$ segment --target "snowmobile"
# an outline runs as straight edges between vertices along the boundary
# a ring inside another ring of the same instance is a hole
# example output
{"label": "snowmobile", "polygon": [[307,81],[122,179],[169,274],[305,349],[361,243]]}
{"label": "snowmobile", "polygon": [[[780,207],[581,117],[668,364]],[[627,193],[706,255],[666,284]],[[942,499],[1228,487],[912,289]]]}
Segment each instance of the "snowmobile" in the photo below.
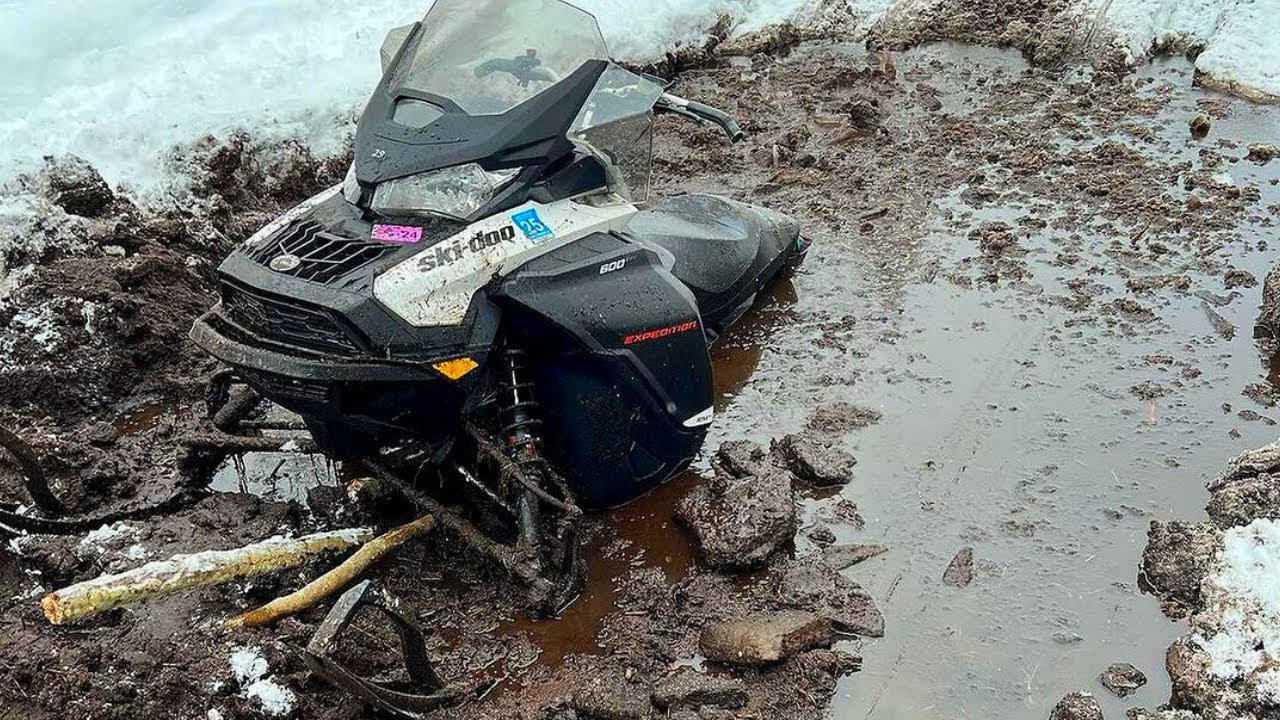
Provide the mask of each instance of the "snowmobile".
{"label": "snowmobile", "polygon": [[191,330],[195,343],[231,368],[218,392],[220,427],[261,397],[301,417],[319,451],[338,458],[358,458],[397,485],[470,544],[534,587],[550,613],[570,600],[583,580],[574,531],[584,510],[612,508],[642,496],[686,467],[698,452],[713,419],[711,347],[752,304],[758,292],[804,256],[809,244],[794,219],[716,195],[685,195],[649,202],[655,115],[666,113],[719,126],[733,142],[744,136],[737,122],[723,111],[670,94],[664,81],[613,64],[594,16],[561,0],[437,0],[421,22],[391,31],[382,49],[383,75],[358,122],[353,162],[344,181],[283,214],[234,251],[219,268],[220,300]]}

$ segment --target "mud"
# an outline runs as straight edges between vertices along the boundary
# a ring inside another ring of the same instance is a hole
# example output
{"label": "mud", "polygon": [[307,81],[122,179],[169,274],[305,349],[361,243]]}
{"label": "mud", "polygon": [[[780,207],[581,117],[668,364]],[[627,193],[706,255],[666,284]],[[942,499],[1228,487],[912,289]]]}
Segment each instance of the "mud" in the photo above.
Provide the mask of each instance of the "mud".
{"label": "mud", "polygon": [[[1244,161],[1249,144],[1275,141],[1276,110],[1189,87],[1190,65],[1177,57],[1127,76],[1075,67],[1030,67],[1018,53],[950,44],[874,55],[837,39],[785,36],[777,44],[721,51],[684,67],[676,93],[735,110],[750,135],[740,146],[726,146],[715,131],[664,118],[658,132],[655,193],[715,191],[793,213],[817,242],[794,280],[777,288],[715,350],[718,418],[707,448],[748,440],[758,448],[798,432],[858,460],[843,488],[799,488],[795,517],[802,531],[751,574],[726,574],[697,565],[693,541],[674,521],[673,507],[716,475],[708,456],[694,472],[631,508],[593,519],[587,529],[592,585],[561,622],[532,623],[522,616],[518,591],[442,537],[413,545],[375,572],[429,631],[440,673],[477,689],[498,685],[485,699],[440,714],[445,718],[641,717],[662,711],[654,695],[688,666],[742,683],[742,717],[1047,717],[1064,694],[1095,683],[1101,668],[1131,660],[1151,680],[1129,700],[1154,708],[1184,686],[1157,672],[1180,630],[1133,578],[1152,519],[1198,519],[1223,458],[1273,440],[1266,407],[1240,394],[1253,383],[1275,384],[1267,348],[1244,333],[1224,334],[1203,307],[1236,328],[1251,328],[1263,288],[1241,284],[1224,294],[1233,270],[1263,277],[1277,243],[1277,165]],[[208,482],[214,470],[190,465],[175,439],[204,425],[203,380],[214,369],[184,339],[191,320],[211,302],[213,267],[228,248],[282,208],[337,179],[343,161],[313,158],[305,148],[207,141],[174,160],[194,176],[182,203],[166,210],[140,209],[116,199],[101,216],[72,218],[53,206],[37,228],[48,240],[13,246],[0,310],[0,408],[50,463],[56,489],[79,511],[141,503],[177,484]],[[0,718],[202,716],[215,709],[224,719],[261,717],[228,665],[233,648],[252,647],[269,665],[269,678],[295,695],[297,718],[359,718],[358,704],[310,677],[297,653],[324,611],[316,610],[271,630],[224,635],[217,623],[256,601],[295,587],[314,569],[114,612],[82,628],[52,629],[39,618],[40,589],[133,562],[139,552],[196,551],[282,532],[343,525],[364,511],[334,491],[361,470],[277,467],[254,456],[224,470],[222,490],[257,489],[264,499],[225,492],[101,546],[40,537],[0,552]],[[707,624],[783,609],[815,612],[862,636],[744,671],[707,663],[697,649]],[[1052,3],[1013,13],[1027,25],[997,36],[977,9],[958,31],[936,25],[876,36],[892,48],[945,36],[1014,46],[1044,61],[1081,39],[1061,33]],[[352,653],[370,672],[395,667],[386,631],[369,623]],[[820,545],[880,545],[891,549],[842,570],[825,561]],[[957,547],[974,547],[973,583],[963,590],[941,582]],[[769,457],[748,444],[732,444],[719,465],[747,475]],[[1212,130],[1202,141],[1187,134],[1193,116],[1212,115]],[[1110,718],[1129,707],[1108,693],[1095,699]],[[23,501],[10,472],[3,497]],[[1172,600],[1192,609],[1190,583]]]}

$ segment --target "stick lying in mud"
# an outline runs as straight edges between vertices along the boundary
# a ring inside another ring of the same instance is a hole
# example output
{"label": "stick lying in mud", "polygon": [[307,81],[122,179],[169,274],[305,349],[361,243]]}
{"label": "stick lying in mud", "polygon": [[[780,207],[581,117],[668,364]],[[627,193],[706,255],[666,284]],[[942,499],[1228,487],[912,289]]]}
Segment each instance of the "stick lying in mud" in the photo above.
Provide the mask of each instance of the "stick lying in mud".
{"label": "stick lying in mud", "polygon": [[53,592],[40,601],[45,615],[51,623],[58,625],[95,615],[118,607],[177,592],[216,585],[300,566],[308,559],[324,553],[342,551],[367,542],[374,536],[371,530],[361,528],[322,533],[298,538],[273,538],[244,548],[175,556],[168,560],[153,562],[123,573],[103,576]]}
{"label": "stick lying in mud", "polygon": [[269,625],[313,606],[343,589],[359,576],[372,564],[411,540],[427,533],[436,526],[435,518],[429,514],[418,520],[395,529],[367,543],[341,564],[297,591],[277,599],[261,607],[228,620],[224,627],[231,629]]}

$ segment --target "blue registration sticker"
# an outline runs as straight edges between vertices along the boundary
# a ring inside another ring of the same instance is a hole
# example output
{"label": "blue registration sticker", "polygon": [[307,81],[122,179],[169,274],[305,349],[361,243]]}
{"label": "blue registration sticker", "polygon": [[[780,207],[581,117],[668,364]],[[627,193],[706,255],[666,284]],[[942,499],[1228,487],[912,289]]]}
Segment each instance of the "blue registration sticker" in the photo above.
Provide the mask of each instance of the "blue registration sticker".
{"label": "blue registration sticker", "polygon": [[536,207],[512,215],[512,220],[526,237],[531,241],[537,243],[554,236],[554,232],[540,219]]}

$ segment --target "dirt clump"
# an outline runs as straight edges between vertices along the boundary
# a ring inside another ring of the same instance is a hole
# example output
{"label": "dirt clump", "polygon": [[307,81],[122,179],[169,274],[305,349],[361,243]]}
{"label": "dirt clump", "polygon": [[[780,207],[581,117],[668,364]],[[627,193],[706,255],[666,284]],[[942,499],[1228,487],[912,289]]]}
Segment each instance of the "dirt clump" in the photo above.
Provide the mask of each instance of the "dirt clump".
{"label": "dirt clump", "polygon": [[1280,145],[1268,143],[1249,144],[1246,159],[1260,164],[1264,164],[1280,157]]}
{"label": "dirt clump", "polygon": [[1049,720],[1103,720],[1104,716],[1096,699],[1090,692],[1080,691],[1067,695],[1054,707],[1049,716]]}
{"label": "dirt clump", "polygon": [[838,570],[846,569],[888,552],[889,548],[883,545],[873,544],[849,544],[845,545],[834,545],[824,548],[822,552],[822,560],[833,569]]}
{"label": "dirt clump", "polygon": [[1148,531],[1148,541],[1143,554],[1139,580],[1145,589],[1160,598],[1164,612],[1171,617],[1183,617],[1199,606],[1201,582],[1208,573],[1214,558],[1222,547],[1222,531],[1212,523],[1194,523],[1179,521],[1151,521]]}
{"label": "dirt clump", "polygon": [[699,709],[707,706],[732,710],[743,707],[748,699],[745,687],[741,681],[731,677],[711,675],[685,668],[658,682],[654,689],[652,696],[653,704],[661,710]]}
{"label": "dirt clump", "polygon": [[858,584],[817,559],[787,560],[771,574],[770,584],[774,589],[775,605],[780,608],[815,612],[831,621],[837,632],[866,637],[883,637],[885,630],[884,617],[873,598]]}
{"label": "dirt clump", "polygon": [[83,158],[73,155],[55,157],[47,157],[45,166],[40,175],[40,180],[45,185],[50,200],[69,214],[92,218],[103,216],[117,199],[99,172]]}
{"label": "dirt clump", "polygon": [[883,415],[880,411],[841,401],[822,405],[814,411],[806,423],[806,427],[825,436],[839,436],[858,429],[863,429],[879,422]]}
{"label": "dirt clump", "polygon": [[851,480],[853,469],[857,461],[851,454],[836,446],[833,441],[811,432],[788,435],[774,442],[771,452],[800,479],[816,487],[822,488],[843,486]]}
{"label": "dirt clump", "polygon": [[1147,683],[1147,678],[1143,673],[1130,663],[1117,663],[1110,666],[1100,674],[1099,681],[1110,691],[1117,696],[1123,698],[1131,695]]}
{"label": "dirt clump", "polygon": [[972,582],[974,573],[974,559],[973,548],[966,547],[957,552],[944,572],[942,580],[944,584],[960,588],[966,587]]}
{"label": "dirt clump", "polygon": [[790,472],[769,463],[759,472],[736,476],[719,474],[710,482],[690,492],[676,507],[675,517],[692,532],[697,541],[700,559],[709,567],[728,570],[741,570],[759,567],[792,540],[797,530],[793,478]]}
{"label": "dirt clump", "polygon": [[1215,524],[1223,529],[1247,525],[1258,519],[1280,519],[1280,475],[1264,474],[1243,478],[1219,485],[1212,494],[1206,510]]}
{"label": "dirt clump", "polygon": [[1256,325],[1257,329],[1254,335],[1276,339],[1280,339],[1280,265],[1276,265],[1267,275],[1264,282],[1261,311]]}

